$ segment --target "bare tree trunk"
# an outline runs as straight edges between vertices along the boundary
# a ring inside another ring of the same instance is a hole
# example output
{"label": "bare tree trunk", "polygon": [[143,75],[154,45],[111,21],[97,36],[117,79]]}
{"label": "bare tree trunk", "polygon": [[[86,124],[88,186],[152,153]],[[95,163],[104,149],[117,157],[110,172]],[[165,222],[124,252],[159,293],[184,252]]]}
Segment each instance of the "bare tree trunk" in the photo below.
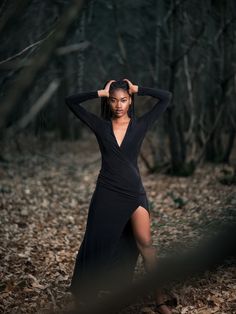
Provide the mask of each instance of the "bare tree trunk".
{"label": "bare tree trunk", "polygon": [[[58,87],[57,100],[57,111],[58,131],[60,139],[64,140],[70,137],[70,133],[69,126],[70,125],[69,120],[69,111],[66,105],[64,100],[65,96],[67,90],[66,81],[62,79],[61,82],[59,89]],[[62,64],[57,68],[63,70],[64,68],[64,64]],[[60,71],[60,76],[63,76],[64,71]]]}
{"label": "bare tree trunk", "polygon": [[228,141],[224,155],[222,159],[223,162],[228,163],[229,163],[231,153],[234,146],[235,137],[236,135],[236,130],[233,128],[232,127],[229,133]]}
{"label": "bare tree trunk", "polygon": [[[168,125],[170,126],[168,130],[169,138],[169,145],[171,156],[171,173],[178,173],[181,169],[183,165],[183,161],[181,156],[181,152],[179,134],[177,124],[176,110],[176,106],[174,105],[167,109],[167,113]],[[171,30],[170,30],[172,38],[170,40],[170,46],[171,44],[170,53],[170,59],[173,60],[171,65],[170,82],[170,91],[174,91],[175,82],[175,78],[177,70],[178,62],[175,62],[176,48],[178,46],[177,29],[177,15],[176,11],[173,15],[171,23]],[[171,5],[176,6],[176,0],[173,0]]]}
{"label": "bare tree trunk", "polygon": [[[159,57],[161,49],[161,28],[165,26],[163,25],[164,21],[164,5],[163,1],[156,3],[156,13],[157,17],[156,22],[155,45],[155,56],[154,73],[155,71],[154,79],[154,83],[156,86],[157,82],[162,82],[163,78],[161,68],[162,64],[160,62]],[[155,152],[154,159],[154,163],[155,165],[162,164],[164,161],[164,155],[165,139],[166,133],[164,130],[164,119],[160,119],[159,123],[157,123],[156,129],[153,131],[158,135],[155,137],[159,139],[155,142],[157,142],[157,146]]]}

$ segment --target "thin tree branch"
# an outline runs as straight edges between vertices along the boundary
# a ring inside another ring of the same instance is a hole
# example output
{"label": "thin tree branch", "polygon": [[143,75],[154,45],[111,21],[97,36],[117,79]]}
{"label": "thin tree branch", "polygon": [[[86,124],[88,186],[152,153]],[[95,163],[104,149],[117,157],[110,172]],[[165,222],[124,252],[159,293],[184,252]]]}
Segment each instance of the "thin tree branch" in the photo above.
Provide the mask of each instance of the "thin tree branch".
{"label": "thin tree branch", "polygon": [[[16,61],[11,62],[11,60],[21,55],[25,52],[32,48],[34,48],[39,44],[42,42],[40,41],[37,42],[25,48],[20,52],[4,60],[0,61],[0,69],[8,70],[9,69],[19,69],[26,66],[30,66],[32,65],[32,61],[27,60],[23,61],[22,60],[18,61],[14,62]],[[83,50],[88,48],[91,44],[90,42],[86,41],[78,44],[74,44],[66,46],[59,47],[59,48],[55,50],[55,54],[59,56],[60,56],[72,53],[79,51],[83,51]]]}
{"label": "thin tree branch", "polygon": [[47,39],[53,32],[53,31],[49,33],[46,37],[46,38],[40,40],[26,47],[22,50],[14,55],[10,57],[8,57],[8,58],[1,61],[0,62],[0,66],[5,63],[10,61],[15,58],[21,56],[21,55],[29,50],[34,47],[37,46]]}

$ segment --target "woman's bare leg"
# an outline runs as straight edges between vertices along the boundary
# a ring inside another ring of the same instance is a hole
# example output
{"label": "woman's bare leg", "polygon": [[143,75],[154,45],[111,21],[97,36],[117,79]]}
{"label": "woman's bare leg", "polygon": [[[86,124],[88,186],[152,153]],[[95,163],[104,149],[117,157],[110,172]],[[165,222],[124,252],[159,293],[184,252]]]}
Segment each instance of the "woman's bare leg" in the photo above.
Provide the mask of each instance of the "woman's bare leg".
{"label": "woman's bare leg", "polygon": [[[157,262],[156,250],[152,242],[150,226],[150,221],[149,214],[146,209],[141,206],[139,206],[134,212],[131,217],[131,222],[133,231],[136,241],[137,245],[142,256],[144,261],[145,270],[148,272],[152,270],[156,266]],[[157,288],[155,295],[156,304],[164,303],[164,297],[161,290]],[[167,314],[171,314],[170,309],[165,305],[158,307],[159,313]]]}

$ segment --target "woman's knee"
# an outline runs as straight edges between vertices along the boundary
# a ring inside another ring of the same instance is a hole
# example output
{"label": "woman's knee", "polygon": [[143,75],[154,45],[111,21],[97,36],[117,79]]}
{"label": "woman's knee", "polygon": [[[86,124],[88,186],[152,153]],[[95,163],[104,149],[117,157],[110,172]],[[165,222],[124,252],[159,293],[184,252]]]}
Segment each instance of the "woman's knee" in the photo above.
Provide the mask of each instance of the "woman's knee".
{"label": "woman's knee", "polygon": [[143,238],[136,240],[136,242],[139,248],[144,251],[148,249],[149,249],[153,248],[153,243],[152,238],[147,238],[143,237]]}

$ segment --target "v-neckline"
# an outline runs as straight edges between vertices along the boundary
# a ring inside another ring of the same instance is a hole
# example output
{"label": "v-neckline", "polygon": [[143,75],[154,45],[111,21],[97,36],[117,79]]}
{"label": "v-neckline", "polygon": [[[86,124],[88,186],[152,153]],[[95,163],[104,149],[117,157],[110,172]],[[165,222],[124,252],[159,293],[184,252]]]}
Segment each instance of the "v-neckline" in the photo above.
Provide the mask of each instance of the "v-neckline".
{"label": "v-neckline", "polygon": [[130,120],[126,129],[125,134],[120,145],[119,145],[114,132],[113,127],[113,126],[111,118],[110,121],[109,119],[110,123],[112,134],[115,140],[116,144],[120,150],[122,146],[122,145],[126,138],[129,128],[130,127],[132,118],[130,118]]}

